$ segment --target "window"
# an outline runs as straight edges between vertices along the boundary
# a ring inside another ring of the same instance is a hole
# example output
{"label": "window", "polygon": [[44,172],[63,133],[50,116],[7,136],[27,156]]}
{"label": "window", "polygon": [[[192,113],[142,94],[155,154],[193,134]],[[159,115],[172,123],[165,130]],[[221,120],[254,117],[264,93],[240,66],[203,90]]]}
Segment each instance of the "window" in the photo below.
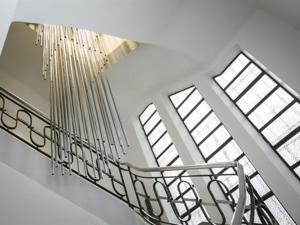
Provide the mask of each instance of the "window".
{"label": "window", "polygon": [[[246,175],[248,175],[255,190],[254,190],[256,198],[259,198],[264,201],[280,224],[295,224],[278,200],[248,159],[233,139],[222,123],[198,91],[194,85],[171,95],[169,97],[174,107],[189,133],[203,158],[207,162],[238,161],[243,165]],[[218,179],[225,183],[229,189],[229,193],[224,189],[225,196],[228,197],[231,193],[236,199],[238,196],[238,181],[236,177],[232,176],[220,176]],[[231,169],[213,169],[212,171],[215,175],[229,173],[236,173],[235,169],[229,168]],[[245,220],[247,220],[247,213],[245,216]],[[261,223],[256,215],[257,221]],[[225,78],[223,82],[228,82]],[[237,64],[235,68],[239,68]]]}
{"label": "window", "polygon": [[300,179],[300,153],[299,149],[300,145],[300,107],[299,100],[279,82],[262,68],[252,59],[242,52],[226,67],[221,74],[214,77],[216,82],[225,92],[231,100],[254,127],[260,133],[264,139],[284,162],[297,178]]}
{"label": "window", "polygon": [[[150,103],[144,110],[140,115],[139,118],[141,124],[145,135],[147,138],[148,142],[158,166],[178,166],[183,165],[183,163],[160,117],[154,104]],[[184,180],[192,184],[192,181],[187,177],[183,177],[189,174],[185,171],[168,171],[163,173],[164,181],[170,191],[170,192],[174,200],[180,200],[181,197],[178,191],[177,187],[180,180]],[[206,220],[200,208],[198,207],[193,207],[195,203],[191,202],[191,206],[188,206],[191,211],[191,220],[187,223],[193,225],[199,224],[202,221]],[[185,198],[194,198],[194,195],[191,189],[186,183],[182,183],[181,186],[183,194]],[[183,218],[187,214],[186,209],[182,203],[176,203],[177,209]],[[170,178],[170,176],[177,176],[174,178]]]}

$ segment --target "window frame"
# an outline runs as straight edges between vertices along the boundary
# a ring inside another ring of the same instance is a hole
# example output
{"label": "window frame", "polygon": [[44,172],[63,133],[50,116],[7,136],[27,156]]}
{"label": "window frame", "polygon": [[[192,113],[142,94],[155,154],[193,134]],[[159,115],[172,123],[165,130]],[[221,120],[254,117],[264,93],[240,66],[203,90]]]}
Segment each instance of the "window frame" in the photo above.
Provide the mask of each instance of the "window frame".
{"label": "window frame", "polygon": [[[276,119],[282,115],[293,105],[300,102],[299,98],[296,96],[283,84],[275,78],[254,59],[248,56],[245,52],[241,51],[230,62],[218,75],[213,76],[214,81],[223,92],[235,106],[242,114],[252,126],[260,135],[263,139],[270,147],[281,160],[289,169],[300,182],[300,176],[296,172],[296,168],[300,169],[300,160],[292,165],[289,164],[280,154],[277,150],[295,136],[300,133],[300,125],[299,125],[291,131],[274,145],[262,134],[263,130],[273,123]],[[262,103],[266,100],[280,88],[289,94],[293,99],[292,101],[285,106],[274,116],[265,123],[261,128],[257,128],[253,122],[249,118],[252,112],[254,112],[259,106],[263,105]],[[261,99],[246,113],[237,105],[238,100],[242,98],[264,75],[271,79],[276,85]],[[254,64],[258,68],[261,70],[261,73],[252,81],[248,85],[235,99],[232,99],[226,90],[242,73],[250,64]],[[245,56],[249,61],[239,73],[223,88],[218,82],[216,78],[222,75],[232,64],[240,55]]]}
{"label": "window frame", "polygon": [[[197,148],[198,151],[202,157],[205,162],[208,163],[210,159],[218,153],[222,151],[222,149],[232,141],[233,141],[237,144],[230,133],[227,130],[223,123],[218,118],[219,118],[201,94],[195,85],[191,85],[183,89],[168,95],[168,97],[176,113],[186,129],[187,132]],[[193,137],[192,133],[208,116],[212,114],[213,112],[216,116],[219,121],[218,125],[209,132],[200,142],[200,143],[209,137],[216,129],[216,127],[222,127],[222,125],[229,134],[229,138],[226,140],[212,152],[207,156],[205,157],[200,148],[200,144],[196,142],[195,138]],[[185,115],[183,119],[178,110],[189,98],[194,91],[198,91],[202,98],[194,105],[186,115],[189,115],[194,112],[201,103],[205,102],[210,108],[202,118],[190,129],[188,127],[185,122],[185,119],[189,117]],[[268,188],[270,190],[261,196],[253,186],[253,190],[255,197],[259,199],[264,202],[273,196],[277,199],[288,215],[295,224],[294,220],[289,213],[284,207],[268,185],[247,157],[243,151],[239,148],[241,152],[233,161],[238,161],[244,157],[250,162],[253,167],[255,171],[249,175],[250,181],[256,176],[260,176]],[[186,96],[178,106],[175,106],[171,98],[175,95],[186,90],[191,89],[189,88],[193,88],[191,92]],[[219,186],[225,197],[229,200],[232,193],[238,189],[238,185],[234,185],[233,187],[229,188],[229,192],[226,192],[220,184]],[[214,178],[230,169],[223,169],[216,173],[212,170],[210,170]],[[236,169],[233,168],[234,172],[237,173]],[[244,218],[246,221],[248,219]]]}
{"label": "window frame", "polygon": [[[149,134],[153,131],[148,131],[150,132],[146,133],[144,127],[149,120],[153,117],[155,113],[159,114],[157,109],[153,102],[150,102],[138,116],[139,121],[145,137],[147,141],[149,147],[153,155],[153,157],[158,167],[162,166],[158,163],[158,159],[171,147],[174,146],[176,150],[177,151],[177,150],[171,138],[171,143],[162,151],[156,156],[156,155],[153,149],[157,142],[157,140],[161,139],[165,134],[169,135],[167,130],[161,134],[161,135],[152,145],[150,142],[148,138]],[[172,178],[172,180],[168,182],[163,172],[160,172],[162,176],[162,178],[167,188],[169,189],[171,185],[175,183],[178,179],[181,180],[186,174],[187,170],[182,170],[177,176],[177,177]],[[154,112],[150,114],[149,119],[148,117],[144,123],[142,123],[141,118],[141,117],[147,108],[153,104],[155,108]],[[181,197],[191,191],[193,185],[192,183],[192,187],[187,188],[186,190],[182,192],[182,195],[172,196],[173,199],[176,200],[180,199]],[[177,155],[166,165],[164,166],[169,166],[173,164],[177,159],[180,159],[180,156],[178,152],[177,153]],[[191,214],[196,210],[200,208],[194,206],[189,209],[189,210]],[[188,215],[188,212],[184,212],[180,217],[184,217]],[[163,123],[162,119],[159,115],[160,119],[157,123],[160,124],[158,123]],[[155,130],[155,128],[157,125],[156,123],[153,128],[149,129],[151,130]]]}

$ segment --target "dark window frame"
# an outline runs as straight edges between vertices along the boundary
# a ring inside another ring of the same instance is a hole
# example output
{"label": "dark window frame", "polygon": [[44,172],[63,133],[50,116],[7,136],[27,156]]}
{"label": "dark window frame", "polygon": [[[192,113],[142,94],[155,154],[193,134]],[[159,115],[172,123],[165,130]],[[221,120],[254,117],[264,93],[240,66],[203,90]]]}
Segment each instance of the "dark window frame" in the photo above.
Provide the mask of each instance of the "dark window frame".
{"label": "dark window frame", "polygon": [[[213,80],[218,86],[226,95],[229,99],[248,121],[260,135],[263,139],[270,147],[275,153],[289,169],[300,182],[300,175],[296,174],[296,169],[300,167],[300,160],[292,165],[291,165],[283,158],[277,150],[295,136],[300,133],[300,125],[294,129],[281,139],[277,143],[273,145],[262,133],[263,129],[261,128],[257,128],[253,122],[249,118],[252,112],[260,106],[261,106],[264,101],[280,88],[281,88],[290,95],[293,99],[289,104],[282,109],[273,117],[262,127],[265,128],[273,122],[280,116],[289,109],[292,105],[296,103],[300,103],[299,97],[297,97],[275,78],[267,71],[260,66],[256,61],[243,52],[238,52],[240,53],[231,60],[230,62],[222,71],[220,74],[213,76]],[[241,54],[247,58],[249,62],[242,70],[246,69],[248,65],[253,64],[262,71],[260,75],[251,82],[234,100],[229,95],[226,90],[234,80],[235,80],[243,73],[239,72],[224,88],[217,82],[216,78],[222,75],[232,64]],[[246,113],[243,112],[241,108],[237,105],[237,101],[243,97],[257,82],[264,75],[271,79],[276,85],[258,102]]]}
{"label": "dark window frame", "polygon": [[[141,117],[142,115],[149,106],[153,104],[155,107],[154,102],[150,102],[138,116],[139,120],[141,126],[146,139],[149,147],[150,148],[156,163],[159,168],[161,166],[158,161],[158,160],[170,147],[175,146],[172,140],[170,144],[162,151],[156,156],[155,152],[154,152],[153,148],[157,142],[151,145],[151,144],[148,138],[150,131],[147,136],[145,129],[144,128],[144,127],[147,123],[149,120],[149,118],[143,123],[142,124]],[[173,178],[171,181],[167,181],[165,176],[163,172],[161,172],[162,178],[167,188],[168,188],[178,179],[182,180],[182,176],[186,173],[185,169],[178,174],[178,177]],[[163,166],[169,166],[173,164],[179,157],[180,160],[180,157],[178,153],[168,164]],[[168,134],[168,133],[167,129],[165,130],[157,140],[161,139],[163,135]],[[195,207],[197,208],[193,207],[189,209],[191,214],[196,210],[199,208]],[[152,114],[158,113],[158,111],[156,107],[153,113],[149,116],[150,118],[154,115]],[[173,196],[173,199],[177,199],[182,198],[180,194],[176,196]],[[180,216],[184,216],[187,215],[187,212],[185,212]],[[159,123],[163,123],[162,119],[160,117]],[[182,193],[184,195],[185,193],[190,191],[191,190],[187,190]],[[155,124],[154,127],[156,126]]]}
{"label": "dark window frame", "polygon": [[[186,116],[182,117],[178,111],[178,110],[189,98],[191,93],[197,91],[200,93],[195,85],[192,85],[185,88],[174,93],[167,95],[176,113],[186,129],[190,136],[190,137],[194,143],[203,159],[207,163],[214,156],[218,153],[221,152],[224,147],[232,141],[234,140],[230,133],[227,131],[229,133],[229,137],[223,143],[207,156],[205,157],[201,151],[198,144],[195,139],[192,135],[192,132],[204,121],[206,117],[215,111],[209,106],[204,97],[200,94],[202,98],[199,100],[200,104],[196,103],[195,105],[199,105],[205,102],[210,108],[206,114],[189,130],[185,122]],[[263,178],[258,172],[251,162],[247,157],[244,152],[240,149],[241,153],[236,158],[234,161],[238,161],[244,157],[250,162],[253,167],[255,171],[249,175],[250,180],[256,176],[260,176],[261,178],[268,187],[269,191],[262,195],[259,194],[253,186],[254,195],[263,202],[274,196],[280,202],[279,200],[266,183]],[[171,98],[175,95],[188,89],[193,88],[186,98],[176,107]],[[230,201],[229,195],[233,193],[238,187],[238,185],[231,187],[227,193],[224,188],[219,185],[221,190],[226,198]],[[225,172],[230,169],[224,169],[216,173],[212,170],[211,170],[213,177],[217,178],[217,175],[221,174]],[[190,114],[198,107],[192,107],[186,115]],[[281,203],[281,205],[293,221],[293,219],[288,212]],[[227,130],[221,120],[218,126],[223,126]],[[233,168],[234,172],[237,173],[237,171]],[[210,135],[214,133],[209,132]],[[211,129],[215,131],[215,128]],[[205,138],[208,138],[207,134]],[[215,114],[217,118],[219,117]],[[244,218],[246,221],[248,219]],[[203,141],[204,139],[200,140]]]}

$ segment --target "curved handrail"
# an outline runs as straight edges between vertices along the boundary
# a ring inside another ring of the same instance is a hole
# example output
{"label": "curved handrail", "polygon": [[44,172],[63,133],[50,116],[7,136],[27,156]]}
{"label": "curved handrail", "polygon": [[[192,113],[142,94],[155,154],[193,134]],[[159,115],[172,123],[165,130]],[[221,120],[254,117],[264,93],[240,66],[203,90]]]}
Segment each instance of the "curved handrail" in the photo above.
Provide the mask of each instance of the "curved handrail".
{"label": "curved handrail", "polygon": [[203,169],[224,168],[228,168],[237,167],[237,171],[239,183],[239,198],[237,202],[236,208],[230,224],[233,225],[238,225],[242,224],[243,215],[245,210],[246,204],[246,183],[244,171],[243,167],[240,163],[233,161],[227,161],[229,162],[207,163],[192,165],[177,166],[155,167],[139,167],[132,164],[128,162],[120,162],[120,165],[123,165],[141,172],[163,172],[167,171],[190,170],[199,170]]}
{"label": "curved handrail", "polygon": [[[109,167],[109,171],[100,171],[99,160],[96,163],[97,168],[95,177],[89,172],[88,168],[93,168],[92,161],[86,161],[83,155],[84,150],[87,146],[85,140],[79,140],[79,138],[70,134],[73,139],[72,145],[74,144],[81,148],[82,155],[70,150],[71,157],[77,157],[83,163],[84,167],[88,172],[88,176],[77,170],[72,168],[73,172],[81,177],[103,189],[126,203],[151,224],[162,222],[162,224],[175,224],[164,221],[159,221],[160,213],[149,213],[145,210],[141,208],[141,204],[137,205],[127,193],[128,185],[130,185],[130,180],[125,180],[124,176],[131,176],[131,189],[133,183],[140,179],[145,179],[149,178],[155,181],[158,179],[172,178],[175,176],[147,176],[149,175],[142,176],[132,171],[143,173],[148,173],[155,172],[162,173],[168,171],[180,171],[197,170],[219,168],[229,168],[236,167],[239,184],[239,198],[237,202],[229,200],[217,200],[213,203],[205,203],[197,198],[191,199],[186,198],[182,199],[182,203],[189,201],[196,201],[195,206],[200,208],[204,213],[203,205],[213,204],[217,202],[226,204],[230,206],[235,210],[231,220],[231,225],[241,225],[245,209],[247,191],[246,187],[246,179],[242,165],[237,162],[228,162],[208,163],[192,165],[157,167],[149,167],[145,168],[136,166],[128,162],[118,162],[112,161],[108,156],[108,161],[114,172],[113,174]],[[0,127],[32,147],[46,156],[51,157],[43,149],[45,146],[45,142],[49,143],[50,139],[45,129],[49,127],[49,119],[37,109],[27,103],[22,99],[0,87],[0,100],[2,100],[2,106],[0,106],[1,118],[4,114],[12,120],[16,122],[14,126],[9,126],[5,125],[4,121],[0,120]],[[259,202],[259,198],[254,201],[253,193],[248,191],[251,198],[252,196],[252,206],[250,210],[253,215],[255,209],[258,213],[258,216],[265,218],[275,224],[276,221],[269,212],[263,202]],[[168,192],[166,198],[156,194],[153,199],[146,192],[144,195],[138,192],[138,190],[134,190],[137,198],[141,196],[148,201],[155,201],[159,204],[161,200],[171,203],[173,208],[175,202],[180,201],[169,194]],[[24,124],[29,130],[29,139],[27,139],[15,131],[18,125],[18,121]],[[100,175],[106,175],[111,181],[111,187],[110,189],[98,182]],[[9,114],[6,109],[7,105],[5,105],[5,101],[15,104],[18,108],[16,113]],[[194,175],[185,174],[187,175],[180,176],[180,180],[185,177],[191,177],[204,176],[212,178],[216,180],[219,175],[206,174]],[[38,129],[32,126],[33,119],[45,122],[43,126]],[[32,138],[32,132],[42,138],[43,144],[36,143]],[[19,118],[19,112],[25,112],[29,119]],[[63,161],[58,162],[64,167],[68,169],[68,164]],[[63,131],[57,126],[57,135]],[[94,150],[95,146],[91,146],[92,153],[96,154]],[[213,224],[207,216],[208,224]],[[160,182],[164,189],[167,185]],[[101,155],[100,160],[107,159]],[[237,175],[235,174],[222,174],[225,175]],[[60,145],[56,141],[54,145]],[[252,186],[249,181],[247,185]],[[210,192],[212,198],[214,193]],[[191,213],[188,209],[187,215]],[[182,193],[179,187],[178,192]],[[189,189],[193,190],[194,186]],[[57,157],[61,157],[59,154]]]}

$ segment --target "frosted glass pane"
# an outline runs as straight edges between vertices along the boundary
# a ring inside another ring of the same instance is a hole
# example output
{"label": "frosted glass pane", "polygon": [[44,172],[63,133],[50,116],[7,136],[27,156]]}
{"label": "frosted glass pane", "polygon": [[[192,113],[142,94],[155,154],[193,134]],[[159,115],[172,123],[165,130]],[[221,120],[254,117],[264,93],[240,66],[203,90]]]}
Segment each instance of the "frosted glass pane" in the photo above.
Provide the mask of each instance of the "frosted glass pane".
{"label": "frosted glass pane", "polygon": [[178,203],[180,202],[176,203],[175,204],[179,214],[181,215],[185,213],[186,211],[186,209],[183,203]]}
{"label": "frosted glass pane", "polygon": [[220,122],[216,116],[215,113],[211,113],[196,129],[192,132],[192,136],[197,144],[201,141],[216,127],[220,124]]}
{"label": "frosted glass pane", "polygon": [[[178,170],[176,171],[169,171],[163,172],[164,176],[178,176],[182,171],[183,170]],[[178,159],[174,161],[171,165],[172,166],[182,166],[183,164],[182,160],[179,157]],[[166,182],[169,183],[173,180],[175,179],[173,178],[166,178]],[[187,173],[185,173],[183,174],[187,175]],[[178,182],[177,183],[178,185]]]}
{"label": "frosted glass pane", "polygon": [[244,72],[230,85],[226,91],[232,99],[234,99],[251,83],[261,72],[261,70],[253,64],[250,64]]}
{"label": "frosted glass pane", "polygon": [[[239,156],[243,153],[242,152],[234,141],[232,140],[221,150],[208,161],[209,162],[220,162],[233,161]],[[218,168],[213,170],[216,174],[224,168]]]}
{"label": "frosted glass pane", "polygon": [[272,197],[266,200],[265,203],[272,213],[275,218],[276,218],[277,222],[281,225],[296,225],[289,215],[288,215],[286,211],[281,204],[274,195]]}
{"label": "frosted glass pane", "polygon": [[184,122],[189,130],[190,130],[206,115],[211,109],[208,104],[204,101],[186,118]]}
{"label": "frosted glass pane", "polygon": [[149,105],[141,115],[140,118],[142,125],[149,117],[156,109],[157,108],[153,105],[155,104],[150,104],[152,105]]}
{"label": "frosted glass pane", "polygon": [[[258,215],[256,211],[255,210],[254,216],[255,214],[254,219],[254,223],[261,224],[261,222]],[[250,211],[248,211],[248,212],[244,214],[244,215],[248,222],[249,220],[250,222]]]}
{"label": "frosted glass pane", "polygon": [[230,136],[226,129],[225,130],[224,126],[221,126],[208,138],[199,146],[200,151],[201,151],[206,158],[208,156],[214,151],[227,140]]}
{"label": "frosted glass pane", "polygon": [[270,190],[266,184],[262,179],[260,175],[255,175],[257,176],[253,177],[250,181],[252,185],[257,192],[261,197],[270,191]]}
{"label": "frosted glass pane", "polygon": [[169,183],[176,178],[173,177],[172,179],[172,175],[173,176],[177,177],[182,171],[167,171],[162,174],[166,177],[169,176],[171,177],[169,178],[165,178],[167,183]]}
{"label": "frosted glass pane", "polygon": [[155,126],[160,119],[160,117],[158,113],[156,112],[151,118],[144,126],[145,133],[148,134],[151,129]]}
{"label": "frosted glass pane", "polygon": [[249,118],[254,124],[258,129],[260,128],[272,118],[281,110],[294,99],[285,91],[281,88],[277,90],[257,108],[254,112],[249,115]]}
{"label": "frosted glass pane", "polygon": [[178,112],[182,118],[186,116],[190,111],[202,98],[202,97],[198,91],[194,91],[188,99],[179,107]]}
{"label": "frosted glass pane", "polygon": [[164,153],[164,154],[158,158],[158,162],[160,166],[165,166],[178,155],[177,151],[174,145],[173,145],[165,152]]}
{"label": "frosted glass pane", "polygon": [[230,83],[230,82],[246,65],[249,61],[243,54],[240,54],[232,64],[219,76],[214,79],[219,83],[219,85],[223,88]]}
{"label": "frosted glass pane", "polygon": [[[239,197],[239,189],[235,190],[232,194],[232,195],[236,202],[238,201]],[[248,194],[246,200],[246,205],[249,205],[250,203],[250,199]]]}
{"label": "frosted glass pane", "polygon": [[[179,196],[178,187],[178,185],[180,181],[180,179],[176,179],[169,187],[169,189],[171,193],[171,195],[175,198]],[[180,186],[180,190],[183,192],[189,188],[189,185],[185,183],[182,183]]]}
{"label": "frosted glass pane", "polygon": [[237,104],[241,110],[245,113],[246,113],[250,110],[264,97],[276,86],[276,83],[270,78],[266,75],[265,75],[249,90],[248,90],[246,94],[238,101],[237,100]]}
{"label": "frosted glass pane", "polygon": [[300,166],[299,166],[294,169],[296,170],[294,170],[297,175],[300,176]]}
{"label": "frosted glass pane", "polygon": [[160,124],[152,131],[148,137],[150,144],[152,145],[166,130],[166,129],[163,123],[161,121]]}
{"label": "frosted glass pane", "polygon": [[239,161],[239,163],[243,166],[244,170],[244,173],[249,176],[253,174],[256,170],[255,169],[251,163],[247,158],[245,155],[244,157],[242,157]]}
{"label": "frosted glass pane", "polygon": [[284,113],[273,122],[265,129],[261,132],[270,142],[273,146],[275,144],[288,134],[298,126],[300,125],[300,107],[299,103],[295,103]]}
{"label": "frosted glass pane", "polygon": [[202,209],[197,209],[193,211],[191,215],[191,219],[188,223],[188,225],[199,225],[199,223],[203,221],[207,221],[202,211],[200,210]]}
{"label": "frosted glass pane", "polygon": [[227,187],[230,190],[237,185],[238,185],[238,177],[234,175],[229,175],[227,176],[219,176],[218,179],[219,180],[223,182]]}
{"label": "frosted glass pane", "polygon": [[278,152],[290,166],[294,164],[300,160],[300,133],[299,133],[293,137],[287,142],[284,144],[277,150]]}
{"label": "frosted glass pane", "polygon": [[181,91],[175,94],[170,96],[170,98],[175,107],[176,107],[182,103],[182,102],[191,92],[192,91],[196,88],[194,87],[195,86],[191,87],[183,91]]}
{"label": "frosted glass pane", "polygon": [[169,136],[167,132],[155,145],[153,148],[153,150],[155,154],[156,155],[160,154],[165,148],[166,150],[166,147],[172,143],[170,136]]}

